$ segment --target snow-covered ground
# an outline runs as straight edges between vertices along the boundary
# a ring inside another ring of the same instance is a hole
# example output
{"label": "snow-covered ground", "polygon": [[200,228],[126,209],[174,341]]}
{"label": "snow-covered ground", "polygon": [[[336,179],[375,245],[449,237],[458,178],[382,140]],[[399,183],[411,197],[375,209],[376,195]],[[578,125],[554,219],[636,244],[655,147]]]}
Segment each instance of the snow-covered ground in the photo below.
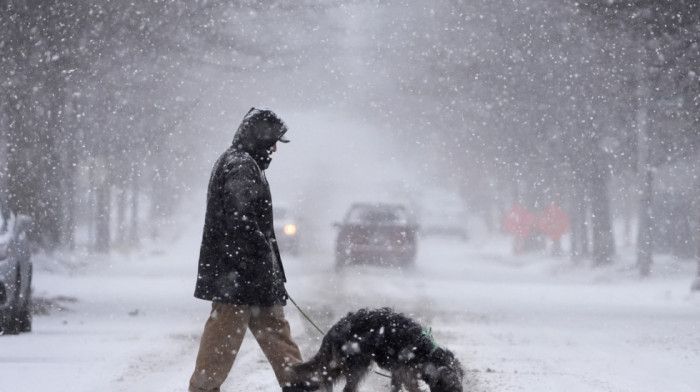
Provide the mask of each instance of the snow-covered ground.
{"label": "snow-covered ground", "polygon": [[[477,236],[467,243],[440,239],[422,241],[416,268],[406,271],[368,267],[351,268],[336,274],[328,252],[285,258],[290,294],[324,330],[348,311],[361,307],[391,306],[430,326],[437,341],[457,353],[467,371],[465,391],[525,391],[700,392],[700,296],[688,292],[696,267],[691,263],[658,258],[653,277],[641,280],[635,276],[632,258],[621,255],[614,265],[596,269],[543,255],[512,256],[507,238]],[[185,391],[194,363],[199,338],[210,304],[192,298],[200,233],[199,225],[184,225],[177,235],[162,243],[145,246],[142,251],[105,258],[69,256],[57,261],[40,255],[35,258],[34,296],[47,313],[35,316],[33,333],[0,337],[0,392]],[[223,391],[278,391],[274,377],[253,339],[247,338]],[[320,337],[291,304],[286,309],[296,339],[307,357],[319,346]],[[363,386],[364,391],[389,389],[385,379],[371,375]]]}

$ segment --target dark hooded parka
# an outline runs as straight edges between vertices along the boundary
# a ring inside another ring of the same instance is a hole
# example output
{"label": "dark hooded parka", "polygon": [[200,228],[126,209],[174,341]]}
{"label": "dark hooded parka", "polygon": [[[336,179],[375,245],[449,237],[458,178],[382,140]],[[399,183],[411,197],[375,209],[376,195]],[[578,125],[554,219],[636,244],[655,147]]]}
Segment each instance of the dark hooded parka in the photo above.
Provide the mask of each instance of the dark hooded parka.
{"label": "dark hooded parka", "polygon": [[263,171],[269,166],[271,150],[277,141],[288,142],[284,137],[287,128],[283,121],[271,111],[253,108],[245,116],[235,135],[231,146],[222,154],[213,167],[208,187],[207,205],[195,292],[195,297],[207,300],[250,306],[281,306],[286,304],[285,276],[273,228],[273,218],[270,188]]}

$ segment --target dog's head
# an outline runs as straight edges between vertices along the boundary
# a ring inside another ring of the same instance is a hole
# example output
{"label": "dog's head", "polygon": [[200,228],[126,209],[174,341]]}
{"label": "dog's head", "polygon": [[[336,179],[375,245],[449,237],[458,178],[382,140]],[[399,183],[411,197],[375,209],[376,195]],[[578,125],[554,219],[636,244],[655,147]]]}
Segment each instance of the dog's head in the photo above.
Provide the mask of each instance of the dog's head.
{"label": "dog's head", "polygon": [[461,372],[456,372],[455,370],[448,367],[438,367],[436,371],[428,384],[431,392],[463,392],[462,383],[462,377]]}
{"label": "dog's head", "polygon": [[431,392],[463,392],[462,383],[464,372],[460,363],[449,350],[438,349],[439,353],[434,353],[433,357],[434,362],[425,365],[422,370],[423,378],[430,388]]}

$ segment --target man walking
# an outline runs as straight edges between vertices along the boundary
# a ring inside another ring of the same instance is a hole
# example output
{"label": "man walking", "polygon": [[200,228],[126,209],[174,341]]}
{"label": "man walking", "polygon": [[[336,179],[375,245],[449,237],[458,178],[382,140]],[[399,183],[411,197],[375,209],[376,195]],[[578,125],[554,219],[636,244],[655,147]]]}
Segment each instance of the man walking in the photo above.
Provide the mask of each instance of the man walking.
{"label": "man walking", "polygon": [[218,392],[231,369],[247,329],[250,329],[270,364],[283,391],[305,391],[305,385],[292,385],[289,367],[302,361],[299,349],[291,337],[289,325],[282,310],[287,298],[284,285],[286,279],[273,228],[271,193],[264,171],[271,163],[271,154],[276,151],[277,142],[287,143],[285,136],[287,128],[283,121],[270,110],[252,108],[246,115],[236,132],[231,146],[222,154],[213,167],[208,187],[207,205],[195,293],[196,298],[212,301],[212,309],[202,335],[195,370],[190,380],[189,392]]}

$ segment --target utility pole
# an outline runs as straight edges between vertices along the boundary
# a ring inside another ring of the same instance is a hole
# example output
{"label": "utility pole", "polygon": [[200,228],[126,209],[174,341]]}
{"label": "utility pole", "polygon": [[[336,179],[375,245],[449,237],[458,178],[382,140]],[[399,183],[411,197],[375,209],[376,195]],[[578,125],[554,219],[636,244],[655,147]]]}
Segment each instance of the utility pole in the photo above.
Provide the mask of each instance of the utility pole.
{"label": "utility pole", "polygon": [[637,105],[635,122],[637,133],[637,169],[639,184],[639,217],[636,250],[636,263],[641,277],[647,277],[650,273],[653,260],[653,176],[653,171],[651,159],[651,149],[649,131],[649,121],[648,116],[650,96],[649,79],[647,68],[648,55],[643,34],[637,33],[632,35],[640,48],[638,53],[640,58],[637,64],[636,71],[638,85],[636,91]]}

